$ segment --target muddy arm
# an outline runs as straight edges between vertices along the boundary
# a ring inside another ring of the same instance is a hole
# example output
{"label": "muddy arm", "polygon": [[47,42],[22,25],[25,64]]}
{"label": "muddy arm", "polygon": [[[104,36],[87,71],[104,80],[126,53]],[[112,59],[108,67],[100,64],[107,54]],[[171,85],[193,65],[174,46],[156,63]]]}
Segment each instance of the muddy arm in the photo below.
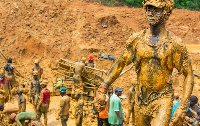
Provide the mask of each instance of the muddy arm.
{"label": "muddy arm", "polygon": [[130,46],[126,48],[125,48],[123,52],[119,58],[112,66],[109,72],[104,81],[105,83],[110,85],[111,84],[118,78],[124,67],[128,65],[133,62],[134,55],[133,52],[134,52],[132,47]]}
{"label": "muddy arm", "polygon": [[183,120],[184,115],[186,114],[187,108],[189,105],[189,100],[193,89],[194,79],[192,69],[191,62],[187,53],[187,51],[185,45],[181,44],[180,45],[175,47],[176,48],[175,52],[176,51],[173,55],[173,63],[176,69],[177,69],[179,73],[182,73],[185,77],[185,79],[183,87],[183,96],[181,100],[181,103],[175,112],[174,117],[175,120],[174,121],[175,123],[178,122],[177,125],[180,125],[182,120]]}

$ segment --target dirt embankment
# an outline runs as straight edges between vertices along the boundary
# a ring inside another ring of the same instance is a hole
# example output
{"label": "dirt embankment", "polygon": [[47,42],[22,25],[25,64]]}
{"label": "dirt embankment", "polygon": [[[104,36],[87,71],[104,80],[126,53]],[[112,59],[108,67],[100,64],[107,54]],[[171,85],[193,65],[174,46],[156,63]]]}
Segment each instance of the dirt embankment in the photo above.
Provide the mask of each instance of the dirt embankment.
{"label": "dirt embankment", "polygon": [[[51,1],[47,0],[5,0],[0,3],[0,48],[6,56],[11,56],[15,60],[14,64],[18,70],[27,78],[30,76],[30,72],[33,62],[36,58],[40,59],[40,63],[44,70],[44,74],[48,79],[51,82],[54,75],[52,69],[59,58],[65,58],[74,61],[79,61],[82,56],[88,57],[92,54],[96,63],[96,67],[108,71],[113,62],[99,58],[99,53],[111,54],[117,58],[123,50],[126,41],[130,35],[143,29],[148,27],[145,17],[144,8],[110,7],[104,6],[98,3],[74,0],[75,1],[55,0]],[[166,25],[167,29],[173,32],[178,36],[182,38],[186,44],[193,45],[199,45],[200,43],[199,36],[200,38],[200,12],[196,11],[182,10],[175,9],[171,15]],[[113,83],[114,87],[119,86],[124,88],[125,93],[130,86],[130,82],[135,76],[135,71],[129,71]],[[200,55],[198,51],[194,53],[190,52],[193,68],[196,68],[200,69],[199,59]],[[181,88],[177,85],[182,83],[182,81],[176,82],[175,80],[175,91],[181,92]],[[2,66],[5,62],[2,56],[0,62]],[[197,86],[199,83],[197,79],[194,80]],[[103,29],[102,25],[107,25],[107,27]],[[22,81],[19,77],[18,79]]]}

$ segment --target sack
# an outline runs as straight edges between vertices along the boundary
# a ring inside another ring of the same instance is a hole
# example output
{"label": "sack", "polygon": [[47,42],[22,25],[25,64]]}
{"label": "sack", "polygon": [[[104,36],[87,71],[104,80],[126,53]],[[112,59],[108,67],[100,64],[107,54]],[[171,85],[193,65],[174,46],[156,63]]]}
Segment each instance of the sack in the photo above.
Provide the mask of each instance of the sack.
{"label": "sack", "polygon": [[19,110],[18,105],[10,103],[6,103],[4,106],[3,114],[4,113],[17,113]]}

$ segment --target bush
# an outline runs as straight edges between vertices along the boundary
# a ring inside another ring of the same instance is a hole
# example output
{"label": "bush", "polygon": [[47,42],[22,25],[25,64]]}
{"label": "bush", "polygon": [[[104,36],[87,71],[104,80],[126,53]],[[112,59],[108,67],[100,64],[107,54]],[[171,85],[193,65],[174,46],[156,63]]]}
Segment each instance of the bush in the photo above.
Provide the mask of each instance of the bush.
{"label": "bush", "polygon": [[[187,9],[200,11],[200,0],[174,0],[175,4],[175,8],[183,9]],[[96,1],[101,1],[102,3],[107,5],[110,6],[116,6],[116,2],[114,1],[117,1],[122,6],[137,7],[135,8],[142,7],[142,1],[144,0],[98,0]],[[119,4],[118,5],[119,7]]]}

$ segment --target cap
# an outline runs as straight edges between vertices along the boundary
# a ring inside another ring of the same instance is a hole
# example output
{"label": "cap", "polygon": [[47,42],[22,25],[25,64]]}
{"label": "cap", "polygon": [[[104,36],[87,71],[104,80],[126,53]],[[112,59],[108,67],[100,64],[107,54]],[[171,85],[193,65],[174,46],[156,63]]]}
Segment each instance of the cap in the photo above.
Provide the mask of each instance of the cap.
{"label": "cap", "polygon": [[93,57],[94,56],[89,56],[89,59],[87,60],[94,60]]}
{"label": "cap", "polygon": [[16,94],[22,93],[22,91],[19,87],[16,91]]}
{"label": "cap", "polygon": [[16,116],[15,112],[14,114],[13,112],[10,116],[11,120],[15,120],[14,119]]}
{"label": "cap", "polygon": [[115,88],[115,92],[118,91],[123,91],[121,88],[117,87]]}
{"label": "cap", "polygon": [[48,83],[48,81],[47,80],[43,80],[41,84],[47,85]]}
{"label": "cap", "polygon": [[196,96],[192,95],[191,94],[190,101],[191,102],[198,102],[198,98]]}
{"label": "cap", "polygon": [[81,61],[86,61],[86,59],[87,58],[83,57],[82,56]]}
{"label": "cap", "polygon": [[62,92],[66,92],[66,87],[61,87],[60,90]]}
{"label": "cap", "polygon": [[39,59],[37,59],[33,62],[36,64],[39,64]]}
{"label": "cap", "polygon": [[143,7],[147,7],[145,6],[150,5],[160,8],[166,8],[164,9],[168,12],[171,12],[174,7],[174,0],[143,0]]}

